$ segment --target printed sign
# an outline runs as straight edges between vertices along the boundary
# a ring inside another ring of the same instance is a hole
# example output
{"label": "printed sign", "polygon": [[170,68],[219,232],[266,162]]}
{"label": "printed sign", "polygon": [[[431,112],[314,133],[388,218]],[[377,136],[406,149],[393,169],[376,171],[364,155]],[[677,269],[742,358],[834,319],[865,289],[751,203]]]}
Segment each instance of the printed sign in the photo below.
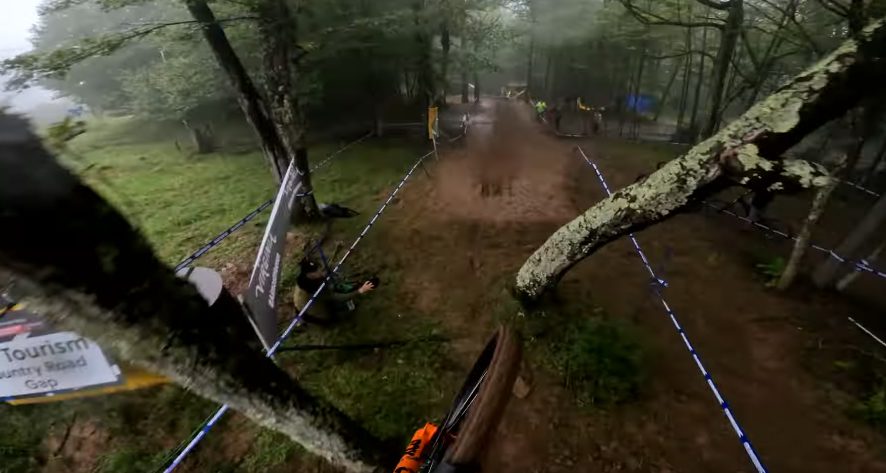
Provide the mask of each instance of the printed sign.
{"label": "printed sign", "polygon": [[243,301],[250,320],[265,348],[269,348],[274,342],[277,336],[276,295],[278,280],[285,250],[286,234],[289,229],[293,206],[303,183],[299,172],[291,162],[278,192],[264,235]]}
{"label": "printed sign", "polygon": [[58,332],[45,335],[29,337],[24,334],[15,337],[11,340],[0,344],[0,395],[7,397],[29,396],[45,393],[114,383],[118,382],[118,372],[108,361],[98,346],[93,342],[72,332]]}

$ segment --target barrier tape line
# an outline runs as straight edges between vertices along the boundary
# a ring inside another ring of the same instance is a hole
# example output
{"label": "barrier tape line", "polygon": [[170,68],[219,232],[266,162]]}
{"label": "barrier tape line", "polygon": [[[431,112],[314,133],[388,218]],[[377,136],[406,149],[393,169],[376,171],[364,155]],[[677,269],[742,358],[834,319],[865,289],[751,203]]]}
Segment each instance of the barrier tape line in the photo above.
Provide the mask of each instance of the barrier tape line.
{"label": "barrier tape line", "polygon": [[[175,266],[174,271],[177,272],[191,264],[219,244],[228,237],[273,204],[274,199],[269,199],[229,228],[219,234],[202,247],[194,252]],[[347,144],[329,155],[311,169],[312,174],[323,167],[342,152],[372,136],[373,132],[370,132],[360,138]],[[313,192],[303,194],[296,196],[302,197]]]}
{"label": "barrier tape line", "polygon": [[[266,353],[267,357],[273,359],[281,344],[285,341],[296,326],[300,325],[305,314],[328,284],[331,278],[341,267],[370,229],[399,192],[421,163],[428,157],[432,155],[432,151],[417,159],[417,160],[405,175],[391,194],[370,220],[336,265],[307,302],[290,323]],[[229,408],[228,404],[223,404],[182,451],[163,471],[167,473],[171,473],[208,433]]]}
{"label": "barrier tape line", "polygon": [[866,188],[856,183],[846,180],[841,180],[841,183],[847,185],[872,196],[878,198],[882,195],[874,191]]}
{"label": "barrier tape line", "polygon": [[[733,429],[737,435],[748,456],[758,473],[765,473],[769,470],[764,467],[760,458],[732,411],[731,407],[722,395],[709,371],[705,367],[699,355],[691,343],[685,330],[679,322],[674,312],[668,304],[658,288],[656,288],[655,292],[694,361]],[[628,234],[645,267],[655,281],[661,282],[650,265],[648,259],[633,234]],[[594,170],[607,195],[611,197],[613,195],[597,165],[591,161],[580,147],[576,147],[584,159]]]}
{"label": "barrier tape line", "polygon": [[861,330],[871,337],[881,345],[886,347],[886,342],[885,342],[873,333],[858,322],[852,317],[848,317],[848,320],[855,325]]}
{"label": "barrier tape line", "polygon": [[[886,279],[886,273],[876,268],[867,261],[863,259],[855,260],[843,257],[831,249],[825,248],[817,244],[810,244],[809,247],[817,251],[824,253],[829,257],[835,259],[840,262],[854,266],[856,271],[864,271],[884,279]],[[738,219],[752,224],[756,227],[782,237],[789,240],[796,241],[797,237],[788,234],[757,221],[754,221],[747,217],[744,217],[726,208],[720,208],[706,201],[706,205],[720,212],[734,217]]]}

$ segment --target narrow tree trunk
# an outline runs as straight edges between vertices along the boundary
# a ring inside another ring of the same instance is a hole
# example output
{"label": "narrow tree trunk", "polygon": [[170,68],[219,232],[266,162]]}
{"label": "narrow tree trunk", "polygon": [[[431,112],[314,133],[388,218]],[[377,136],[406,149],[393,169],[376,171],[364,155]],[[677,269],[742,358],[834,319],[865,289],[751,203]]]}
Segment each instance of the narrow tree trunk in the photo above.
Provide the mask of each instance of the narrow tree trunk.
{"label": "narrow tree trunk", "polygon": [[[115,209],[56,162],[42,149],[38,138],[28,131],[23,119],[0,115],[0,198],[5,208],[0,214],[0,225],[18,230],[0,233],[0,287],[11,287],[11,294],[58,329],[71,330],[98,342],[107,353],[164,376],[206,398],[225,403],[261,425],[286,434],[309,451],[353,472],[371,472],[388,465],[387,450],[362,428],[331,405],[309,394],[291,377],[264,354],[235,298],[209,307],[193,286],[178,277],[152,253],[151,246]],[[65,245],[57,245],[58,235],[65,235]]]}
{"label": "narrow tree trunk", "polygon": [[884,137],[882,141],[872,164],[869,168],[861,182],[863,184],[868,184],[873,178],[876,174],[877,170],[885,155],[886,157],[886,137]]}
{"label": "narrow tree trunk", "polygon": [[[870,238],[876,234],[881,225],[886,219],[886,194],[884,194],[868,212],[862,220],[848,235],[834,251],[845,258],[853,258]],[[839,276],[841,269],[853,269],[844,265],[834,258],[829,258],[820,264],[813,274],[813,281],[818,288],[826,288],[831,287]]]}
{"label": "narrow tree trunk", "polygon": [[846,165],[846,158],[844,157],[831,172],[831,182],[818,189],[811,206],[810,211],[797,237],[787,264],[776,285],[776,289],[783,291],[789,288],[793,283],[799,270],[800,265],[805,254],[808,249],[812,232],[825,210],[833,191],[840,181],[835,177],[841,175]]}
{"label": "narrow tree trunk", "polygon": [[552,49],[549,49],[548,54],[544,81],[547,98],[551,103],[555,103],[556,99],[554,96],[554,73],[555,54]]}
{"label": "narrow tree trunk", "polygon": [[[678,134],[683,128],[685,115],[689,99],[689,95],[691,80],[691,75],[693,63],[693,54],[687,54],[685,62],[678,115],[676,129],[677,127]],[[686,51],[692,51],[692,29],[687,28],[686,41]]]}
{"label": "narrow tree trunk", "polygon": [[[848,273],[836,283],[835,288],[839,291],[843,291],[863,272],[856,270]],[[881,243],[867,256],[866,261],[875,261],[886,247],[886,243]]]}
{"label": "narrow tree trunk", "polygon": [[441,36],[440,40],[442,53],[441,62],[441,66],[440,103],[445,106],[447,98],[449,81],[448,73],[449,71],[449,63],[451,42],[449,24],[448,20],[444,19],[441,28]]}
{"label": "narrow tree trunk", "polygon": [[196,154],[207,154],[215,151],[215,140],[211,129],[209,125],[197,126],[192,125],[189,120],[182,120],[183,124],[189,133],[196,150]]}
{"label": "narrow tree trunk", "polygon": [[710,99],[708,104],[709,108],[707,121],[702,133],[702,138],[706,138],[714,134],[717,128],[724,91],[731,62],[743,23],[743,0],[731,0],[725,25],[721,32],[721,39],[714,67],[714,81],[712,86]]}
{"label": "narrow tree trunk", "polygon": [[528,93],[533,94],[530,96],[534,96],[534,89],[532,84],[533,80],[534,51],[535,47],[534,43],[535,43],[534,35],[530,37],[529,51],[528,55],[526,80]]}
{"label": "narrow tree trunk", "polygon": [[306,119],[296,92],[298,88],[298,68],[292,66],[295,62],[291,45],[297,44],[298,26],[296,19],[285,0],[262,0],[255,6],[255,12],[259,18],[258,28],[263,38],[262,49],[265,86],[270,106],[270,114],[289,156],[295,160],[295,169],[300,173],[302,185],[298,200],[299,204],[292,216],[294,222],[301,222],[319,217],[319,210],[313,193],[308,158],[306,131]]}
{"label": "narrow tree trunk", "polygon": [[263,99],[250,78],[232,47],[226,35],[205,0],[186,0],[185,4],[191,15],[202,26],[201,30],[220,67],[224,72],[236,94],[238,103],[246,118],[258,137],[260,145],[276,181],[280,182],[288,166],[290,158],[282,139],[269,115]]}
{"label": "narrow tree trunk", "polygon": [[[820,166],[803,161],[785,160],[782,154],[809,133],[855,106],[867,91],[866,85],[886,79],[886,25],[881,21],[863,33],[858,41],[848,41],[829,56],[796,77],[777,92],[752,108],[712,137],[697,145],[680,157],[669,162],[645,179],[615,193],[558,230],[527,260],[518,272],[515,291],[525,301],[535,300],[554,286],[570,268],[614,239],[668,218],[681,209],[734,182],[755,189],[784,189],[823,186],[831,180]],[[883,198],[881,213],[886,217],[886,198]]]}
{"label": "narrow tree trunk", "polygon": [[[661,114],[665,108],[671,92],[672,87],[681,68],[681,64],[679,62],[674,65],[674,70],[671,75],[663,93],[661,97],[655,114],[653,118],[653,121],[657,122]],[[686,59],[684,57],[684,62]]]}
{"label": "narrow tree trunk", "polygon": [[[706,55],[702,54],[700,61],[699,70],[696,79],[692,110],[689,128],[689,142],[695,143],[698,137],[698,114],[701,102],[701,92],[704,81],[704,75],[706,59]],[[706,53],[707,41],[708,28],[703,28],[701,47],[701,51]],[[711,9],[707,9],[708,15]]]}
{"label": "narrow tree trunk", "polygon": [[476,103],[480,101],[480,90],[479,75],[476,69],[473,73],[474,91],[473,97],[474,99],[475,104]]}
{"label": "narrow tree trunk", "polygon": [[631,135],[635,139],[639,139],[639,126],[640,114],[639,110],[640,94],[642,90],[642,83],[646,58],[646,48],[644,47],[641,54],[639,67],[638,70],[633,93],[634,99],[634,105]]}
{"label": "narrow tree trunk", "polygon": [[431,42],[426,32],[425,5],[427,0],[416,0],[413,4],[415,27],[415,43],[417,50],[416,64],[418,79],[417,79],[419,95],[421,99],[421,106],[425,109],[433,105],[435,96],[435,88],[431,56]]}

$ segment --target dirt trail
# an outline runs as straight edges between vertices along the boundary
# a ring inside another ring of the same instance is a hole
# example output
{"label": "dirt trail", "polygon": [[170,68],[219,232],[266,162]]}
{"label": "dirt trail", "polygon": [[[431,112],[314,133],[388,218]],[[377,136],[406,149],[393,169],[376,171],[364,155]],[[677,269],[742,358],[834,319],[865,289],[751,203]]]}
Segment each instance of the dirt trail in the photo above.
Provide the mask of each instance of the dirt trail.
{"label": "dirt trail", "polygon": [[[467,360],[474,355],[493,326],[501,290],[507,287],[520,265],[554,230],[603,197],[592,171],[570,151],[576,143],[554,139],[531,120],[527,107],[516,103],[484,100],[464,147],[445,151],[439,163],[431,166],[432,180],[420,178],[405,191],[404,200],[410,203],[391,215],[385,236],[407,270],[405,292],[411,294],[417,309],[440,315],[448,329],[464,339],[454,348]],[[820,298],[804,301],[779,297],[766,291],[744,264],[739,244],[723,245],[736,240],[736,229],[703,215],[681,216],[643,232],[638,239],[670,284],[665,294],[770,471],[859,472],[886,471],[883,438],[847,418],[829,397],[822,384],[801,367],[803,349],[810,341],[794,321],[813,312],[825,317],[846,307]],[[629,319],[638,326],[653,355],[651,380],[642,401],[604,413],[577,408],[569,393],[542,371],[535,368],[532,395],[511,401],[488,471],[531,472],[602,472],[615,471],[748,472],[753,470],[738,441],[660,305],[649,296],[648,279],[629,243],[619,240],[577,267],[561,284],[562,297],[603,307],[612,316]],[[631,183],[643,167],[597,158],[613,189]],[[582,143],[592,155],[594,143]]]}

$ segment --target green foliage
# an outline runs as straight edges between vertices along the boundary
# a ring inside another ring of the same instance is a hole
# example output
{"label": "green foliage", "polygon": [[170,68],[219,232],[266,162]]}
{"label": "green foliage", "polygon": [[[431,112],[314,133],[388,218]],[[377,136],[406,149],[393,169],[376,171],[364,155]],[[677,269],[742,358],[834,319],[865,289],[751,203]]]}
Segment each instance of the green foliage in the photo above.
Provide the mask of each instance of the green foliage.
{"label": "green foliage", "polygon": [[63,121],[50,125],[46,131],[45,140],[48,146],[53,150],[58,153],[64,152],[67,148],[69,141],[86,132],[86,122],[81,120],[77,120],[71,117],[66,117]]}
{"label": "green foliage", "polygon": [[865,422],[878,429],[886,431],[886,382],[880,381],[871,391],[866,398],[858,402],[852,409],[852,413]]}
{"label": "green foliage", "polygon": [[783,257],[776,256],[755,265],[758,274],[764,278],[767,287],[772,287],[776,284],[786,268],[787,262]]}
{"label": "green foliage", "polygon": [[95,473],[152,473],[156,470],[158,463],[162,458],[155,454],[151,454],[131,448],[125,448],[123,449],[114,451],[104,455],[100,459],[95,469]]}
{"label": "green foliage", "polygon": [[163,119],[194,119],[202,110],[205,117],[213,113],[206,109],[216,111],[225,108],[234,108],[234,102],[224,76],[206,48],[202,45],[187,51],[169,52],[167,60],[122,73],[120,79],[123,93],[128,97],[128,110],[141,116]]}
{"label": "green foliage", "polygon": [[638,395],[645,376],[644,352],[634,333],[626,324],[598,317],[575,321],[569,324],[559,339],[553,341],[550,347],[553,363],[563,378],[565,383],[574,393],[580,404],[604,407],[629,401]]}
{"label": "green foliage", "polygon": [[243,460],[239,469],[245,473],[263,473],[272,468],[280,465],[284,463],[297,452],[304,452],[301,448],[285,435],[266,429],[262,429],[253,443],[247,455]]}

